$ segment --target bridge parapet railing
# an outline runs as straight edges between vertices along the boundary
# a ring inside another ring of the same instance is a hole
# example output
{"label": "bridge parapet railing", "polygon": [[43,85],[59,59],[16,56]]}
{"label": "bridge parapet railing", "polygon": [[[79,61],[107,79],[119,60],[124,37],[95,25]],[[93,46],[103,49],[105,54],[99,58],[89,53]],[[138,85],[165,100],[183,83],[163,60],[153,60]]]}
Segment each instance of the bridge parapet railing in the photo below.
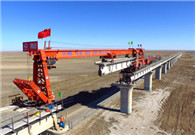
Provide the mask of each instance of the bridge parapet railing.
{"label": "bridge parapet railing", "polygon": [[[18,127],[15,126],[15,123],[17,126],[17,123],[22,121],[22,122],[26,123],[22,125],[27,125],[29,126],[31,122],[33,122],[35,120],[40,120],[44,117],[48,116],[53,115],[53,113],[57,112],[63,109],[64,108],[60,106],[63,106],[63,102],[57,102],[55,103],[54,104],[54,109],[53,109],[47,114],[42,115],[42,112],[46,111],[45,110],[45,108],[41,108],[41,107],[39,108],[30,110],[14,116],[10,118],[8,118],[2,121],[0,121],[0,134],[5,134],[11,132],[9,131],[15,132],[15,131]],[[33,121],[32,119],[33,117]],[[7,133],[4,133],[5,132]]]}
{"label": "bridge parapet railing", "polygon": [[140,78],[146,74],[152,71],[158,67],[159,67],[171,60],[175,58],[177,58],[181,57],[182,53],[179,53],[172,55],[155,63],[152,64],[140,70],[133,73],[123,73],[126,74],[130,74],[130,77],[131,81],[134,81]]}
{"label": "bridge parapet railing", "polygon": [[35,109],[31,110],[30,110],[20,114],[14,116],[5,120],[1,121],[0,122],[0,130],[2,130],[4,128],[8,128],[12,129],[13,133],[15,130],[14,123],[18,122],[22,120],[28,122],[25,124],[29,125],[29,118],[33,116],[31,115],[33,115],[39,112],[39,110]]}

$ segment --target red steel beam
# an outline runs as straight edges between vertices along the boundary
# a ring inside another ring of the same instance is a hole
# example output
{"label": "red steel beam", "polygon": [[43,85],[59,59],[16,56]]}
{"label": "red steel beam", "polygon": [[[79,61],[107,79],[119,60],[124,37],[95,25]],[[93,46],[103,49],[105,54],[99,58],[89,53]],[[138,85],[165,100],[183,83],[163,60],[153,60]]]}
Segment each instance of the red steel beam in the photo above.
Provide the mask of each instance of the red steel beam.
{"label": "red steel beam", "polygon": [[107,58],[114,58],[118,55],[131,54],[135,54],[139,53],[139,55],[143,55],[144,53],[144,49],[138,48],[139,49],[135,49],[131,48],[133,49],[78,49],[60,50],[52,50],[54,49],[47,50],[43,50],[39,49],[38,51],[31,51],[30,50],[29,55],[41,55],[40,52],[44,52],[45,53],[45,57],[54,57],[58,59],[78,58],[84,57],[88,57],[105,56]]}

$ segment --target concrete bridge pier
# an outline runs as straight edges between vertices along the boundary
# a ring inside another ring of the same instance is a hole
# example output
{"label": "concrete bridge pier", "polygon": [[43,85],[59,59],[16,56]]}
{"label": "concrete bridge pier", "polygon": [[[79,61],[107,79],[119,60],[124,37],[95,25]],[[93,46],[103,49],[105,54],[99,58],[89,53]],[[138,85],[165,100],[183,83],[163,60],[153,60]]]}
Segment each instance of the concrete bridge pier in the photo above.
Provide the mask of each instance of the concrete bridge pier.
{"label": "concrete bridge pier", "polygon": [[127,87],[121,87],[120,90],[120,111],[123,113],[130,114],[132,111],[132,97],[134,85],[133,84]]}
{"label": "concrete bridge pier", "polygon": [[177,60],[177,58],[174,58],[174,64]]}
{"label": "concrete bridge pier", "polygon": [[162,73],[165,74],[167,73],[167,63],[163,64],[163,66]]}
{"label": "concrete bridge pier", "polygon": [[152,71],[148,73],[144,76],[144,90],[151,91],[152,89],[152,76],[154,72]]}
{"label": "concrete bridge pier", "polygon": [[173,67],[173,60],[171,60],[170,66]]}
{"label": "concrete bridge pier", "polygon": [[171,68],[171,61],[169,61],[169,68]]}
{"label": "concrete bridge pier", "polygon": [[161,80],[161,78],[162,66],[160,66],[156,68],[155,77],[155,79],[160,80]]}
{"label": "concrete bridge pier", "polygon": [[170,61],[168,61],[167,64],[167,70],[171,69],[170,68]]}

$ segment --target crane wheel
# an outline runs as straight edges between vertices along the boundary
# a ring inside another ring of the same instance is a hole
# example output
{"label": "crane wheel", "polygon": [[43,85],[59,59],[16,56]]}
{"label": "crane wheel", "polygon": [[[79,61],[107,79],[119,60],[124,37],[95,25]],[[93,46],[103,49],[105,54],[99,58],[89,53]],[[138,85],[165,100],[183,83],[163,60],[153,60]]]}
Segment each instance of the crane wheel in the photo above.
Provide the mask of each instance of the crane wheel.
{"label": "crane wheel", "polygon": [[14,105],[19,104],[23,102],[23,96],[18,96],[20,97],[16,97],[16,98],[12,100],[12,104],[16,104]]}
{"label": "crane wheel", "polygon": [[19,98],[20,102],[23,102],[23,96],[20,96]]}
{"label": "crane wheel", "polygon": [[13,99],[12,102],[12,104],[16,104],[16,99]]}

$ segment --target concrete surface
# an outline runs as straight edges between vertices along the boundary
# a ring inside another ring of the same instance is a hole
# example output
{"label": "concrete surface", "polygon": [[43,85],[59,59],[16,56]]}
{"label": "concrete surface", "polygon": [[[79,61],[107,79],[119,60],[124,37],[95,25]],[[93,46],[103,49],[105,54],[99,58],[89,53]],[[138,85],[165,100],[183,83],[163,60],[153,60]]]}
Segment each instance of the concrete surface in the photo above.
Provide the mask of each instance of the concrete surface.
{"label": "concrete surface", "polygon": [[[16,133],[10,134],[13,135],[37,135],[41,133],[49,128],[53,127],[53,118],[51,115],[47,117],[42,119],[43,120],[41,120],[30,125],[31,126],[24,127]],[[52,114],[55,116],[56,116],[56,114]]]}
{"label": "concrete surface", "polygon": [[163,63],[162,73],[165,74],[167,73],[167,63],[165,63],[164,65]]}
{"label": "concrete surface", "polygon": [[154,72],[153,71],[148,73],[144,76],[144,90],[151,91],[152,89],[152,77]]}
{"label": "concrete surface", "polygon": [[129,85],[129,87],[120,87],[120,110],[123,114],[124,113],[130,114],[132,111],[132,97],[134,85]]}
{"label": "concrete surface", "polygon": [[161,65],[160,67],[156,68],[155,75],[155,79],[161,80],[162,67]]}
{"label": "concrete surface", "polygon": [[170,68],[170,61],[168,61],[167,64],[167,70],[171,69]]}

